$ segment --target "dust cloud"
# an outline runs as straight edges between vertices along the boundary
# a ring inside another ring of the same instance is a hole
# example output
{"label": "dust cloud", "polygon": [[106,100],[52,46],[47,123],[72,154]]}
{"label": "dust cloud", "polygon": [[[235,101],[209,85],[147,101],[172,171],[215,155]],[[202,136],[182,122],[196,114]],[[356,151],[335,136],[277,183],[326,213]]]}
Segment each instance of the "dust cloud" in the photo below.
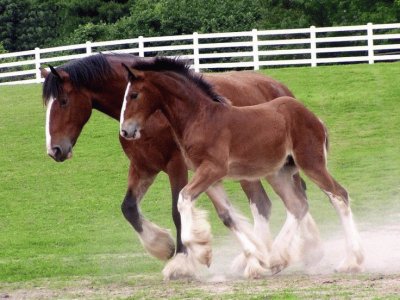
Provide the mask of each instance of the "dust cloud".
{"label": "dust cloud", "polygon": [[[364,269],[362,273],[371,274],[400,274],[400,214],[391,217],[392,224],[368,224],[368,222],[363,223],[360,227],[360,234],[365,256]],[[338,231],[330,234],[323,234],[321,237],[323,243],[324,255],[320,262],[316,265],[307,269],[300,263],[294,264],[280,273],[280,276],[287,274],[294,274],[323,275],[335,273],[335,268],[345,256],[345,245],[344,234],[338,229]],[[214,239],[213,252],[213,260],[209,269],[203,271],[200,276],[200,279],[212,282],[219,282],[241,278],[241,274],[234,274],[231,269],[231,264],[234,259],[240,252],[240,246],[233,236],[228,236],[218,240]]]}

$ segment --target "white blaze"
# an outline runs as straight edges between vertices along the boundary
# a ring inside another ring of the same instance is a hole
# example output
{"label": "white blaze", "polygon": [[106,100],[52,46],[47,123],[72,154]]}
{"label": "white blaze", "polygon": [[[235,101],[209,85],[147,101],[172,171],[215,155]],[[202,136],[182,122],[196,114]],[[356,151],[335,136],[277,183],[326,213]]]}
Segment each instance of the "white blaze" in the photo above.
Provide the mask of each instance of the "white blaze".
{"label": "white blaze", "polygon": [[47,105],[46,118],[46,124],[45,128],[46,136],[46,142],[47,152],[51,151],[51,143],[50,124],[50,119],[51,109],[54,102],[54,98],[52,97],[51,97]]}
{"label": "white blaze", "polygon": [[128,92],[130,88],[131,84],[130,82],[129,82],[126,89],[123,100],[123,102],[121,110],[120,119],[120,130],[122,130],[122,125],[124,121],[124,115],[126,107],[127,102],[126,98],[127,99]]}

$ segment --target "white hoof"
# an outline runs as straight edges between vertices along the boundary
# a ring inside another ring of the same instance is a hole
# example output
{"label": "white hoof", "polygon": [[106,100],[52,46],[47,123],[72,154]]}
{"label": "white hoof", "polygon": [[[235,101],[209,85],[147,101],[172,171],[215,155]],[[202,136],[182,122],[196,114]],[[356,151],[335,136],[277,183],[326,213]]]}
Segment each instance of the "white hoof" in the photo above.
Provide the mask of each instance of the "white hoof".
{"label": "white hoof", "polygon": [[148,220],[144,219],[142,225],[143,230],[140,234],[139,237],[142,244],[148,253],[157,258],[161,260],[167,260],[173,256],[175,252],[175,247],[174,240],[168,230],[161,228]]}
{"label": "white hoof", "polygon": [[272,275],[274,275],[280,272],[288,266],[290,262],[289,257],[288,255],[281,255],[284,253],[278,253],[275,251],[274,250],[271,256],[269,268],[270,268]]}
{"label": "white hoof", "polygon": [[267,269],[266,269],[261,265],[259,260],[256,258],[252,256],[251,256],[247,258],[247,264],[244,271],[244,275],[246,278],[253,279],[258,279],[266,276],[267,274]]}
{"label": "white hoof", "polygon": [[242,275],[246,278],[253,279],[258,279],[267,276],[267,269],[264,263],[252,255],[247,256],[243,253],[240,253],[234,260],[232,264],[231,269],[234,274],[238,274]]}
{"label": "white hoof", "polygon": [[164,280],[190,279],[195,278],[196,263],[193,257],[189,254],[179,253],[168,262],[164,268],[162,272],[163,276],[164,276]]}
{"label": "white hoof", "polygon": [[363,271],[363,267],[364,257],[363,253],[360,250],[359,252],[351,254],[350,254],[341,262],[337,268],[335,268],[335,272],[346,273],[357,273]]}

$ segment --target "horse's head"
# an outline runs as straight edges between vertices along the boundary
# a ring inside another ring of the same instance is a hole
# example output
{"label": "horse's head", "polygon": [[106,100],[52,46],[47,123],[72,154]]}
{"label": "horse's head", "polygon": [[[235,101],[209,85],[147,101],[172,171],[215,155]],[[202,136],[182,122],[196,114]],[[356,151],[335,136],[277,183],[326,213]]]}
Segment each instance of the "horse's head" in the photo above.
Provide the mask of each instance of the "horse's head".
{"label": "horse's head", "polygon": [[60,69],[57,70],[50,66],[51,73],[45,69],[41,69],[42,76],[46,79],[43,86],[43,99],[47,107],[46,118],[46,140],[47,152],[55,161],[60,162],[72,157],[72,149],[84,125],[88,120],[91,114],[92,108],[91,99],[88,92],[84,89],[79,89],[75,88],[71,81],[68,73]]}
{"label": "horse's head", "polygon": [[157,104],[161,98],[161,94],[159,94],[158,89],[151,85],[149,81],[145,79],[146,74],[142,71],[135,70],[123,64],[127,71],[129,81],[125,92],[120,119],[120,135],[126,139],[139,139],[141,135],[140,131],[147,120],[158,108]]}

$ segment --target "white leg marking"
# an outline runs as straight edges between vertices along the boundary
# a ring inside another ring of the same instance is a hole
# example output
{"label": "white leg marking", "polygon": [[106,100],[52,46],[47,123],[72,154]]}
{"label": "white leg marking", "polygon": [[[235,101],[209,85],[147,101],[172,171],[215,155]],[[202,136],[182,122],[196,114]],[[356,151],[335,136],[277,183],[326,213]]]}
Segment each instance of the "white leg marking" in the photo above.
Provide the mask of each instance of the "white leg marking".
{"label": "white leg marking", "polygon": [[192,201],[189,197],[185,198],[182,194],[182,191],[179,195],[178,202],[178,211],[180,212],[181,218],[181,228],[182,226],[181,235],[182,241],[185,245],[186,242],[190,242],[192,239],[191,233],[193,224],[192,207]]}
{"label": "white leg marking", "polygon": [[128,82],[125,92],[123,100],[122,109],[121,107],[120,122],[120,130],[122,129],[122,125],[124,121],[124,116],[126,108],[127,100],[127,95],[131,85],[131,82]]}
{"label": "white leg marking", "polygon": [[254,222],[254,233],[257,237],[261,239],[262,243],[266,246],[269,251],[270,251],[272,242],[270,230],[268,221],[264,216],[259,213],[256,204],[251,204],[250,207]]}
{"label": "white leg marking", "polygon": [[211,241],[211,227],[207,220],[207,212],[193,208],[192,198],[188,196],[185,197],[181,191],[178,200],[178,207],[181,217],[181,236],[183,244],[188,248],[188,251],[192,251],[197,260],[202,264],[209,266],[211,263],[212,256]]}
{"label": "white leg marking", "polygon": [[139,234],[140,240],[145,249],[153,256],[157,258],[162,260],[166,260],[173,256],[175,251],[174,239],[172,237],[169,231],[160,227],[153,223],[143,218],[142,223],[142,227],[143,231]]}
{"label": "white leg marking", "polygon": [[326,192],[330,198],[339,215],[344,229],[346,244],[347,256],[342,262],[337,269],[338,271],[343,272],[356,272],[361,271],[362,267],[361,266],[364,260],[364,256],[363,251],[360,240],[359,234],[352,216],[352,212],[350,206],[345,204],[342,199],[332,194],[333,193]]}
{"label": "white leg marking", "polygon": [[290,251],[289,247],[295,236],[295,234],[298,230],[300,225],[298,220],[296,219],[294,215],[287,211],[287,217],[285,222],[277,237],[275,239],[272,246],[271,265],[271,269],[274,274],[279,272],[287,266],[291,262]]}
{"label": "white leg marking", "polygon": [[47,152],[49,155],[52,150],[51,143],[50,124],[50,118],[52,106],[54,102],[54,98],[51,97],[47,105],[46,118],[45,132],[46,134],[46,146]]}
{"label": "white leg marking", "polygon": [[[237,272],[244,272],[244,276],[248,278],[259,278],[265,276],[267,272],[267,268],[269,267],[269,251],[266,244],[264,243],[264,239],[260,239],[260,235],[256,235],[253,229],[246,219],[231,207],[229,211],[230,216],[234,225],[232,231],[240,243],[244,251],[242,255],[241,253],[234,261],[232,265],[232,269]],[[266,235],[264,231],[262,235]]]}

